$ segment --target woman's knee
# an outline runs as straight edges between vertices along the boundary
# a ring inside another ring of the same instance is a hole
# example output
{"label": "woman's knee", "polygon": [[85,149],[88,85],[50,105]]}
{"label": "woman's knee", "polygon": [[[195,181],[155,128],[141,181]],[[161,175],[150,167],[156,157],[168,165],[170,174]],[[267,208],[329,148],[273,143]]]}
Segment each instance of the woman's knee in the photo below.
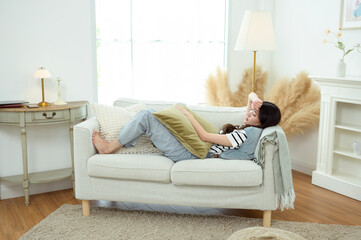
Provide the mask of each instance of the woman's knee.
{"label": "woman's knee", "polygon": [[137,114],[144,115],[154,115],[152,114],[156,111],[152,109],[144,109],[142,110]]}
{"label": "woman's knee", "polygon": [[154,114],[155,110],[151,109],[144,109],[140,111],[137,115],[143,119],[144,118],[154,118],[153,112]]}

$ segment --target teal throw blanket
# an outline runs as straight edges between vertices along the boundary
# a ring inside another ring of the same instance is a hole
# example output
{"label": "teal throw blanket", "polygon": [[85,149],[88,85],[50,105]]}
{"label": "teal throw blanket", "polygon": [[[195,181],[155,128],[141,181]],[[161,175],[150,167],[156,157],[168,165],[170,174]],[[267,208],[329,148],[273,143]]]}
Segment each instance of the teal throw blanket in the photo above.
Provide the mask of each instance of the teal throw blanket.
{"label": "teal throw blanket", "polygon": [[274,180],[275,188],[277,199],[277,207],[280,207],[282,211],[284,209],[294,208],[295,194],[293,186],[292,174],[291,165],[291,160],[286,136],[281,127],[277,126],[273,126],[264,129],[261,135],[259,144],[257,146],[255,152],[255,159],[254,161],[262,167],[264,166],[265,143],[268,142],[272,143],[274,146],[273,164]]}

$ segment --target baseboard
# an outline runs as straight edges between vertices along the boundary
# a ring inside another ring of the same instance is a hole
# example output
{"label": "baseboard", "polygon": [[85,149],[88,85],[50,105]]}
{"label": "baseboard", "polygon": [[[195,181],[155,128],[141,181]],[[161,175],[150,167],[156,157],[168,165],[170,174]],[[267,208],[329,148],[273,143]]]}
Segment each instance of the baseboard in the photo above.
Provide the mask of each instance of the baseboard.
{"label": "baseboard", "polygon": [[[61,190],[68,189],[72,188],[72,182],[69,178],[64,180],[59,181],[55,182],[45,183],[30,184],[29,191],[29,195],[38,194],[40,193],[56,191]],[[23,184],[18,184],[6,182],[0,182],[0,200],[2,199],[6,199],[24,196],[24,191],[22,185]]]}
{"label": "baseboard", "polygon": [[313,165],[298,161],[295,161],[293,158],[292,161],[292,169],[306,174],[308,175],[312,175],[312,173],[316,168],[316,166],[313,166]]}
{"label": "baseboard", "polygon": [[316,185],[321,187],[335,192],[349,197],[355,199],[359,201],[361,201],[361,186],[354,182],[348,180],[353,180],[351,177],[347,178],[341,176],[343,175],[328,175],[318,171],[314,171],[312,175],[312,184]]}

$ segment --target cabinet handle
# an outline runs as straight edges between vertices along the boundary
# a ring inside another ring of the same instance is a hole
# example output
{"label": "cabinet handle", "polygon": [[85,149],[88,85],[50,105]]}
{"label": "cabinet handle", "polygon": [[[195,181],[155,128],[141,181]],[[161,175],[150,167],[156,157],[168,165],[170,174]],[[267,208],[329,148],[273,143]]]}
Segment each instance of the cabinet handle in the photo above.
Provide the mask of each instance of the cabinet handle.
{"label": "cabinet handle", "polygon": [[47,119],[53,119],[56,114],[56,112],[54,112],[53,111],[52,116],[48,117],[47,115],[48,114],[44,112],[42,115]]}

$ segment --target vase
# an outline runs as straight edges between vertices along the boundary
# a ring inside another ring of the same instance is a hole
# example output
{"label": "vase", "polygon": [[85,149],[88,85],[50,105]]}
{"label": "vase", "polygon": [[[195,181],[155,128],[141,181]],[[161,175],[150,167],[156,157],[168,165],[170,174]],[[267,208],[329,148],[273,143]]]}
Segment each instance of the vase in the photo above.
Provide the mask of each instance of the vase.
{"label": "vase", "polygon": [[341,59],[337,64],[336,71],[336,76],[339,77],[345,77],[346,70],[346,66],[345,62]]}

